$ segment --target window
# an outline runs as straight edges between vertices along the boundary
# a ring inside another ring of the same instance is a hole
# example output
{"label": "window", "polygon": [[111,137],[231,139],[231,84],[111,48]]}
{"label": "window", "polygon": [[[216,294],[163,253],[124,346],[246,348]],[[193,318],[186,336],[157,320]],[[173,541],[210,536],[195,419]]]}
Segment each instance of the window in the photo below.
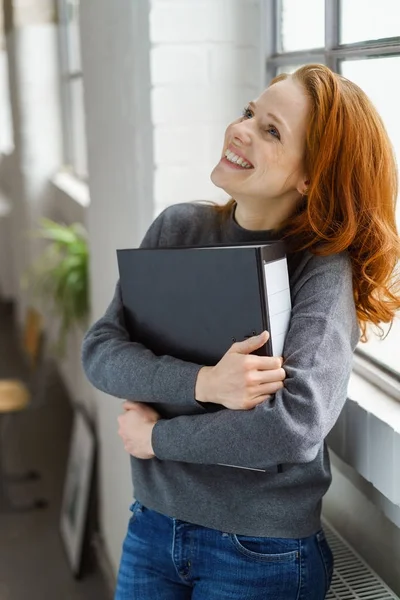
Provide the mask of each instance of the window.
{"label": "window", "polygon": [[13,149],[13,134],[12,117],[10,96],[9,83],[8,60],[5,40],[4,21],[4,15],[3,0],[0,0],[0,153],[7,154],[11,153]]}
{"label": "window", "polygon": [[80,45],[79,16],[79,0],[59,0],[59,21],[62,92],[63,126],[64,160],[65,164],[74,174],[83,179],[87,178],[87,157],[84,114],[83,85]]}
{"label": "window", "polygon": [[[362,0],[272,0],[267,0],[267,16],[270,40],[266,65],[266,82],[280,72],[291,72],[303,64],[314,62],[323,63],[356,83],[366,92],[380,112],[394,147],[398,163],[400,164],[400,133],[398,103],[400,88],[400,2],[396,0],[380,0],[374,3]],[[371,331],[368,344],[360,344],[357,354],[364,357],[366,363],[373,364],[371,371],[377,372],[376,367],[400,382],[400,314],[385,339],[381,340]],[[397,221],[400,229],[400,198],[397,207]],[[389,326],[383,326],[386,333]]]}
{"label": "window", "polygon": [[[281,52],[298,51],[307,49],[311,47],[319,48],[324,46],[324,28],[325,8],[323,0],[303,0],[299,3],[292,0],[281,0],[279,17],[280,27],[279,44],[278,48]],[[306,30],[298,24],[302,23],[310,23],[310,19],[305,19],[305,15],[312,15],[312,26],[307,26]]]}
{"label": "window", "polygon": [[340,40],[342,44],[348,44],[356,42],[362,42],[365,40],[376,40],[399,36],[400,35],[399,4],[398,0],[381,0],[377,1],[355,0],[342,0],[341,4],[340,23]]}

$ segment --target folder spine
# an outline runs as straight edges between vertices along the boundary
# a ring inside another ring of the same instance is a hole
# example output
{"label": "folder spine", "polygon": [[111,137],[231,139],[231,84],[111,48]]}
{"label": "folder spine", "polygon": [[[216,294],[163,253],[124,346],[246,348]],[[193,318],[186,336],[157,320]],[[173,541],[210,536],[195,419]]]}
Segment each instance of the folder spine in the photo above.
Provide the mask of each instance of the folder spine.
{"label": "folder spine", "polygon": [[[265,276],[263,262],[263,257],[262,252],[260,248],[255,248],[258,277],[259,281],[259,290],[263,328],[264,330],[268,330],[270,334],[271,332],[269,331],[268,310],[268,304],[266,290]],[[265,346],[266,347],[261,348],[262,354],[272,356],[272,345],[271,334]]]}

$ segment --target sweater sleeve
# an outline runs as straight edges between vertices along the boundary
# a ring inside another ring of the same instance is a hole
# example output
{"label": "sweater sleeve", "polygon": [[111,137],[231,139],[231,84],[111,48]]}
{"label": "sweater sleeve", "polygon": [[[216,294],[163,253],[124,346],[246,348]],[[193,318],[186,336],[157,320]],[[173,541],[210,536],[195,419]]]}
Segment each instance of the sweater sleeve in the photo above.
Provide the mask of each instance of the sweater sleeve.
{"label": "sweater sleeve", "polygon": [[[195,399],[195,386],[198,372],[202,366],[167,356],[157,356],[141,344],[130,340],[125,324],[120,285],[118,281],[114,296],[103,317],[93,324],[84,337],[82,349],[82,363],[86,375],[93,386],[110,395],[125,399],[148,403],[162,402],[168,404],[193,405],[198,413],[203,408]],[[153,223],[144,237],[141,247],[154,247],[159,246],[163,216],[163,212]]]}
{"label": "sweater sleeve", "polygon": [[287,375],[283,388],[277,392],[271,401],[267,401],[248,411],[225,410],[215,413],[176,417],[169,420],[160,419],[153,429],[152,441],[155,454],[158,459],[204,464],[218,464],[266,470],[279,464],[311,462],[316,456],[325,438],[336,421],[346,400],[348,382],[351,371],[353,353],[359,338],[359,333],[353,296],[351,265],[344,253],[330,257],[314,257],[308,262],[312,265],[302,277],[302,283],[294,298],[290,325],[284,348],[284,367]]}

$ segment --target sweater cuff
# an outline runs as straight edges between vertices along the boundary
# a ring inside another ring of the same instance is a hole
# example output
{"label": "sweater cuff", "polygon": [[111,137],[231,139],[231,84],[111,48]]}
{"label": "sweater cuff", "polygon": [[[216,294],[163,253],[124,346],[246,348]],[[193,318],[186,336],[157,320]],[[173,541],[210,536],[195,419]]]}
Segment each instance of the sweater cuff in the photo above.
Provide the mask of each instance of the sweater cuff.
{"label": "sweater cuff", "polygon": [[168,421],[165,419],[161,419],[156,422],[153,428],[152,432],[151,441],[152,446],[155,457],[161,460],[165,460],[162,448],[163,445],[162,440],[162,431],[163,425]]}

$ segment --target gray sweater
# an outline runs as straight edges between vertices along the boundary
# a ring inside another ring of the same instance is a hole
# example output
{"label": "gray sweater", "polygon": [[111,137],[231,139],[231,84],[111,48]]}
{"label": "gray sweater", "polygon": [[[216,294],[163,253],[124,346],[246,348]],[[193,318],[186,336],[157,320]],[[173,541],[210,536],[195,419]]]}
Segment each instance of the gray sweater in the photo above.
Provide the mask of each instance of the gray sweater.
{"label": "gray sweater", "polygon": [[[288,262],[292,307],[291,321],[283,352],[286,375],[284,386],[273,398],[248,411],[223,410],[213,413],[195,399],[195,384],[200,365],[165,356],[156,356],[141,344],[130,341],[125,327],[119,283],[105,315],[88,330],[83,343],[83,365],[87,376],[95,387],[113,396],[156,405],[163,418],[154,426],[152,442],[156,458],[145,460],[131,458],[132,473],[135,497],[147,507],[169,516],[226,532],[252,536],[287,537],[303,537],[315,533],[320,526],[321,501],[331,482],[329,457],[324,440],[336,421],[345,402],[354,349],[360,337],[353,296],[351,264],[347,252],[320,258],[305,251],[288,254]],[[235,222],[233,210],[228,219],[223,219],[212,206],[198,203],[186,203],[168,207],[152,224],[142,243],[142,247],[199,245],[219,243],[264,242],[276,238],[272,231],[246,231]],[[247,467],[244,469],[226,466],[220,464]]]}

